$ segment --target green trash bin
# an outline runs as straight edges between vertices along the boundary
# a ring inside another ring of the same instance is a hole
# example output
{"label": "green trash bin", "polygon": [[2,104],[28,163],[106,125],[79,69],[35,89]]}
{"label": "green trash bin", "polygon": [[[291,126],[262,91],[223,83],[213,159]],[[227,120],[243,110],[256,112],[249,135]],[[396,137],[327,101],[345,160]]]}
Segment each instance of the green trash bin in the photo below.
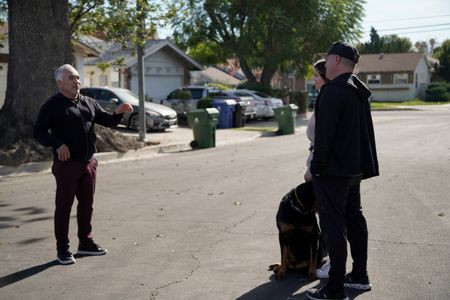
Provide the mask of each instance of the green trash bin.
{"label": "green trash bin", "polygon": [[276,108],[273,109],[275,114],[275,118],[277,119],[279,128],[277,132],[281,135],[294,134],[295,132],[295,121],[298,108],[299,107],[294,104],[290,104],[288,105]]}
{"label": "green trash bin", "polygon": [[200,148],[208,148],[215,147],[215,137],[216,127],[218,122],[219,112],[216,108],[206,108],[192,111],[187,113],[187,117],[189,126],[193,129],[194,140],[190,144],[193,149]]}

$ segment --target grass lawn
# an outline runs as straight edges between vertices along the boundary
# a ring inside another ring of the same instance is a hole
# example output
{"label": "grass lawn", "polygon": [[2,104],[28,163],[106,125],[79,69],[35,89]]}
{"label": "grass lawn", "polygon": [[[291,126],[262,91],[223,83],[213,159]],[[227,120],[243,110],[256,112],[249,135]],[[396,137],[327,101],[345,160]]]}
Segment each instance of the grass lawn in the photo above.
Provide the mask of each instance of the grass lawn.
{"label": "grass lawn", "polygon": [[431,105],[436,105],[449,104],[450,102],[428,102],[416,99],[413,99],[415,100],[400,102],[383,102],[375,101],[371,102],[371,108],[374,109],[388,109],[392,108],[392,109],[396,108],[400,106],[410,106]]}

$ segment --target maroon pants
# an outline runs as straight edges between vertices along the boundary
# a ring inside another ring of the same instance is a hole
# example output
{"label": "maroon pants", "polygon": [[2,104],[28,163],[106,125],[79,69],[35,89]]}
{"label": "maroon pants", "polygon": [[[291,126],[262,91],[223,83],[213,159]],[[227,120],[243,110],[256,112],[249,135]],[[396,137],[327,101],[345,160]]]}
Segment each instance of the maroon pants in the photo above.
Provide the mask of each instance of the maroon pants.
{"label": "maroon pants", "polygon": [[86,242],[92,239],[92,230],[91,221],[93,210],[93,199],[95,190],[96,176],[96,171],[98,164],[97,160],[94,158],[87,162],[81,162],[69,161],[65,162],[59,161],[54,161],[52,168],[52,172],[56,180],[56,191],[54,223],[57,248],[58,251],[69,249],[69,240],[68,236],[70,215],[75,196],[77,197],[78,203],[77,210],[78,238],[81,243]]}

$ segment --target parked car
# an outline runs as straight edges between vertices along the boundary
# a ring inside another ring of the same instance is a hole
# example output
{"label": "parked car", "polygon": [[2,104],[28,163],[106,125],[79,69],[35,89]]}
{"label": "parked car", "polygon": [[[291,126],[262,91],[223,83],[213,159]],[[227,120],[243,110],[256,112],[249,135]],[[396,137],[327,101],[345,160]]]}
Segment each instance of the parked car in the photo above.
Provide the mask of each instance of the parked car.
{"label": "parked car", "polygon": [[[121,103],[129,103],[133,108],[133,113],[125,113],[121,123],[127,127],[137,131],[139,128],[139,120],[138,116],[139,106],[139,100],[137,95],[127,89],[112,87],[90,87],[81,89],[81,94],[88,96],[98,101],[98,102],[106,111],[113,112]],[[147,130],[163,131],[168,128],[177,126],[177,113],[169,107],[155,103],[145,102],[146,122]]]}
{"label": "parked car", "polygon": [[314,89],[308,91],[307,95],[307,99],[308,107],[311,109],[313,109],[318,95],[318,91]]}
{"label": "parked car", "polygon": [[209,97],[208,98],[220,100],[233,100],[237,101],[240,98],[231,96],[225,94],[220,90],[214,87],[202,86],[187,86],[175,90],[170,93],[166,99],[161,101],[161,105],[162,104],[169,106],[177,112],[179,117],[184,117],[187,112],[197,109],[197,104],[200,99]]}
{"label": "parked car", "polygon": [[283,101],[278,98],[274,98],[264,93],[251,90],[243,89],[237,91],[243,96],[249,96],[253,98],[256,106],[256,118],[269,118],[274,117],[274,113],[273,108],[275,108],[283,106]]}
{"label": "parked car", "polygon": [[235,97],[236,102],[241,103],[246,106],[245,111],[245,115],[247,120],[249,120],[256,119],[257,113],[257,108],[253,97],[245,94],[243,93],[239,90],[223,90],[222,93],[229,96]]}

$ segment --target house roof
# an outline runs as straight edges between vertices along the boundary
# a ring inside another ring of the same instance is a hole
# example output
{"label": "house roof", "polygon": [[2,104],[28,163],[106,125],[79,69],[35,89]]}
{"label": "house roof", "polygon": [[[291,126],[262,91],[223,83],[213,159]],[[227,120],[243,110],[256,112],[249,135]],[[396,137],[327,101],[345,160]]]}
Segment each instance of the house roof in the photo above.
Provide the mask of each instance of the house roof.
{"label": "house roof", "polygon": [[415,52],[406,53],[370,54],[365,54],[361,55],[358,63],[355,68],[355,73],[380,72],[408,71],[414,71],[416,68],[421,58],[424,57],[423,53]]}
{"label": "house roof", "polygon": [[[163,49],[165,49],[171,52],[180,57],[187,63],[187,67],[191,70],[201,70],[204,68],[168,39],[163,40],[151,40],[146,42],[145,47],[144,55],[144,59]],[[137,59],[134,55],[125,60],[125,66],[130,67],[137,63]]]}
{"label": "house roof", "polygon": [[[118,59],[123,58],[123,62],[120,64],[130,67],[137,63],[136,50],[135,48],[124,48],[120,45],[116,43],[104,41],[104,40],[91,36],[83,36],[79,38],[102,54],[97,58],[89,58],[84,61],[88,65],[95,65],[100,62],[104,62],[113,64],[117,64]],[[168,51],[176,56],[181,58],[186,64],[189,69],[194,70],[201,70],[202,66],[186,54],[168,39],[161,40],[150,40],[145,43],[144,59],[149,56],[163,49]]]}
{"label": "house roof", "polygon": [[97,49],[93,47],[81,40],[76,40],[74,44],[74,48],[79,49],[85,56],[90,57],[97,57],[101,54],[100,53]]}
{"label": "house roof", "polygon": [[213,82],[230,85],[236,86],[240,84],[241,80],[240,80],[233,76],[218,68],[214,67],[209,67],[202,71],[203,76],[207,77],[208,78]]}

